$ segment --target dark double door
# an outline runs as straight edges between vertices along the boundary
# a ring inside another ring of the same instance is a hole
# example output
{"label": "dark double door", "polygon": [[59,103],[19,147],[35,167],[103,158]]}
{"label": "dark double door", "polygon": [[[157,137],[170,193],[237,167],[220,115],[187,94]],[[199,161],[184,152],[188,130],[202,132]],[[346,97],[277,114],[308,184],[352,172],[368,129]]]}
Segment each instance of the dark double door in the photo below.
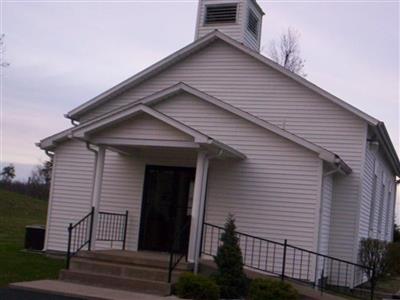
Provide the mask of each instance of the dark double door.
{"label": "dark double door", "polygon": [[[146,166],[142,205],[141,222],[139,241],[139,250],[161,251],[165,252],[170,250],[171,244],[174,238],[181,229],[190,219],[191,202],[189,199],[191,196],[195,175],[195,168],[152,166]],[[182,248],[182,252],[187,244],[189,230],[183,235]]]}

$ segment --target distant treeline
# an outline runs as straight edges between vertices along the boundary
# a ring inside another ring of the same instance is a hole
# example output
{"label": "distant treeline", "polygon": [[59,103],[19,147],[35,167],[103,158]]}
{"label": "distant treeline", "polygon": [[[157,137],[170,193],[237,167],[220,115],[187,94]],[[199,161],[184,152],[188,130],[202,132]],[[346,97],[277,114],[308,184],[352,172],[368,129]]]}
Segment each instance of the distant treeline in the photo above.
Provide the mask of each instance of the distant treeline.
{"label": "distant treeline", "polygon": [[0,174],[0,188],[19,193],[32,197],[44,200],[47,200],[49,196],[49,192],[51,177],[52,165],[52,161],[47,161],[40,165],[36,166],[32,171],[30,176],[27,181],[18,181],[13,179],[16,177],[15,168],[13,164],[3,167],[2,171]]}

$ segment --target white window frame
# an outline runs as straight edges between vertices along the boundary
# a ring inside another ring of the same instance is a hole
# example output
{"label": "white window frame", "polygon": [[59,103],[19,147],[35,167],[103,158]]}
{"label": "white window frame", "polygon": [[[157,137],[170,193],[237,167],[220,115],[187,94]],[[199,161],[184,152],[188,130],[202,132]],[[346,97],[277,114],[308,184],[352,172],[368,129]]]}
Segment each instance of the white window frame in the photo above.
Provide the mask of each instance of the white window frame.
{"label": "white window frame", "polygon": [[375,158],[374,165],[373,182],[371,194],[370,208],[369,225],[370,236],[371,238],[374,231],[375,212],[377,198],[377,194],[378,174],[378,163],[377,165],[376,160]]}
{"label": "white window frame", "polygon": [[393,194],[393,182],[391,182],[391,183],[388,190],[387,197],[387,206],[385,222],[385,239],[389,240],[391,236],[391,234],[390,230],[394,230],[389,227],[389,224],[391,220],[391,214],[390,214],[393,204],[392,206]]}
{"label": "white window frame", "polygon": [[377,238],[381,237],[382,235],[382,229],[383,217],[384,209],[386,194],[386,186],[385,177],[383,174],[382,179],[381,186],[381,190],[379,196],[379,206],[378,215],[377,234]]}

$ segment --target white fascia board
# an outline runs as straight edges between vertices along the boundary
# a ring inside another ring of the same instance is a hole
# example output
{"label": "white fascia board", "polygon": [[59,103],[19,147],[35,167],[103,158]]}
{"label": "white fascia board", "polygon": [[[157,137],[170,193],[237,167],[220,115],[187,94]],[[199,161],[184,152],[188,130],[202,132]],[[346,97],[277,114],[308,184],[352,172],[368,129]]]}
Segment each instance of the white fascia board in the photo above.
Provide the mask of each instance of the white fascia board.
{"label": "white fascia board", "polygon": [[35,145],[44,150],[48,150],[53,148],[57,145],[54,143],[64,140],[68,139],[71,132],[73,128],[69,128],[65,130],[45,138],[39,142]]}
{"label": "white fascia board", "polygon": [[167,140],[151,139],[119,138],[90,138],[89,141],[94,144],[98,145],[113,146],[127,146],[150,147],[163,147],[178,148],[197,149],[200,147],[198,143],[187,141],[175,141]]}

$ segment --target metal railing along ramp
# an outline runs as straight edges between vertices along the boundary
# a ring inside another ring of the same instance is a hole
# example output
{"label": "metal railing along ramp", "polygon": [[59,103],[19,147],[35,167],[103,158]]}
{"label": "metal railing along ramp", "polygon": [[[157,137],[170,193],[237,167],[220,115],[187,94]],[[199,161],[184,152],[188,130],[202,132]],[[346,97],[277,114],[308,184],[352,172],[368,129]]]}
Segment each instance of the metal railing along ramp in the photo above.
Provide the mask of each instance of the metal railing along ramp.
{"label": "metal railing along ramp", "polygon": [[[375,273],[374,269],[348,261],[315,252],[295,246],[289,244],[287,240],[280,242],[270,240],[240,232],[236,232],[242,252],[244,266],[257,271],[275,275],[281,278],[282,280],[289,279],[309,284],[319,289],[321,293],[325,290],[329,290],[341,294],[350,294],[355,297],[355,291],[358,286],[363,285],[367,292],[366,294],[357,296],[373,299],[375,282]],[[221,237],[225,228],[208,223],[204,223],[203,228],[203,233],[202,254],[213,256],[217,255],[218,248],[221,243]]]}

